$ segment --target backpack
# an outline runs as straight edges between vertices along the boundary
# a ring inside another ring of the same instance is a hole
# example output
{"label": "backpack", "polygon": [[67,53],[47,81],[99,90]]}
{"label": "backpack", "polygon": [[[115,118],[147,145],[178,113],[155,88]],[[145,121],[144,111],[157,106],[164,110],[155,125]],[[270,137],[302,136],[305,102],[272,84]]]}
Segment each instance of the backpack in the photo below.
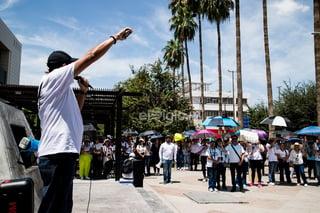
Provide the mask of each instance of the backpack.
{"label": "backpack", "polygon": [[122,173],[127,174],[131,173],[133,170],[133,160],[127,159],[125,159],[123,164],[122,167]]}

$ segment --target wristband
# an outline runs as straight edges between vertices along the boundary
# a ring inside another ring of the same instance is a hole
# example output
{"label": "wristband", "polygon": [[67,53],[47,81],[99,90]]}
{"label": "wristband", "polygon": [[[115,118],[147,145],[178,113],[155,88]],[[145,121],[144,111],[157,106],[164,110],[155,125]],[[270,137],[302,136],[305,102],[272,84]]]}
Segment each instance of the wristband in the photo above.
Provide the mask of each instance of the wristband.
{"label": "wristband", "polygon": [[117,40],[114,36],[110,36],[110,39],[111,37],[114,41],[113,45],[114,44],[116,44]]}

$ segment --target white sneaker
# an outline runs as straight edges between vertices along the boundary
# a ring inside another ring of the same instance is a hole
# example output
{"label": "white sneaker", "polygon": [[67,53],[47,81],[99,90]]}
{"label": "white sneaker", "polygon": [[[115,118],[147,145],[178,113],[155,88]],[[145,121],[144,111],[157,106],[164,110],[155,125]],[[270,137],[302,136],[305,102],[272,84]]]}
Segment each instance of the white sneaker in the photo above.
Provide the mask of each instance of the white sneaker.
{"label": "white sneaker", "polygon": [[204,178],[203,177],[202,182],[206,182],[206,178]]}
{"label": "white sneaker", "polygon": [[214,188],[214,191],[216,192],[220,191],[216,188]]}
{"label": "white sneaker", "polygon": [[208,189],[210,190],[208,191],[213,192],[213,189],[211,188]]}
{"label": "white sneaker", "polygon": [[300,186],[300,183],[297,183],[297,186]]}
{"label": "white sneaker", "polygon": [[157,165],[156,163],[156,167],[160,169],[161,167],[162,162],[160,161]]}
{"label": "white sneaker", "polygon": [[307,183],[303,185],[306,187],[309,185]]}

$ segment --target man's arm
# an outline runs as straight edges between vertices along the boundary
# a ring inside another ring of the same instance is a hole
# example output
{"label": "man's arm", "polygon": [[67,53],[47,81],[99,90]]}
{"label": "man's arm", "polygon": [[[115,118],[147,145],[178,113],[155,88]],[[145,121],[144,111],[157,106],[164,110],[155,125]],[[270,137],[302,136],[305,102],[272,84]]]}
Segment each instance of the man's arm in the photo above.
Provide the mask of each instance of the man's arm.
{"label": "man's arm", "polygon": [[103,56],[110,48],[113,44],[115,44],[117,40],[124,40],[126,39],[125,35],[127,30],[132,32],[132,28],[126,27],[121,30],[116,34],[108,38],[104,41],[95,46],[90,50],[82,57],[75,62],[74,75],[74,77],[77,76],[89,66]]}
{"label": "man's arm", "polygon": [[80,111],[82,110],[86,96],[88,89],[88,88],[89,87],[85,86],[89,84],[87,79],[82,77],[83,84],[81,81],[81,79],[78,79],[78,83],[80,88],[80,93],[77,97],[78,104]]}

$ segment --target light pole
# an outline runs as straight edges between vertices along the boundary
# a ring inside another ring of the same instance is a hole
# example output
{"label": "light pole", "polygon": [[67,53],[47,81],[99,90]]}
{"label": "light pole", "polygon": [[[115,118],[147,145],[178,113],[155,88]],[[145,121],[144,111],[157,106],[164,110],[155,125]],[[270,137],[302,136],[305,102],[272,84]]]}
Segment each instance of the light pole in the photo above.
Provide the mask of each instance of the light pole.
{"label": "light pole", "polygon": [[232,91],[233,105],[233,119],[236,119],[235,106],[235,102],[234,87],[234,72],[236,71],[229,70],[227,71],[232,73]]}

